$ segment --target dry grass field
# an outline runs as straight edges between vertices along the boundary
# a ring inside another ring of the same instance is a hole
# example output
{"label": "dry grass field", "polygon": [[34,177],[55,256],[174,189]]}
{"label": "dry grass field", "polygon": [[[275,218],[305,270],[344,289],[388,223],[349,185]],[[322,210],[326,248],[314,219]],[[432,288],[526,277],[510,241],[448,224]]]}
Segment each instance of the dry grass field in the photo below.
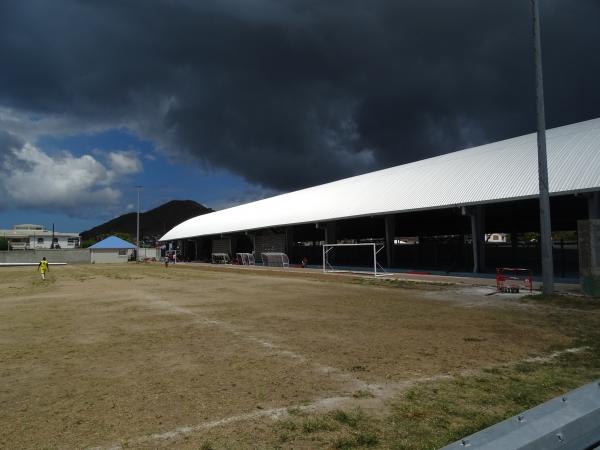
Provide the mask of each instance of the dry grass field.
{"label": "dry grass field", "polygon": [[600,376],[600,304],[590,300],[560,297],[545,300],[485,295],[484,289],[376,280],[344,276],[240,270],[191,266],[130,265],[106,266],[53,266],[49,280],[43,283],[33,268],[0,268],[0,447],[9,449],[78,448],[268,449],[361,448],[420,449],[436,448]]}

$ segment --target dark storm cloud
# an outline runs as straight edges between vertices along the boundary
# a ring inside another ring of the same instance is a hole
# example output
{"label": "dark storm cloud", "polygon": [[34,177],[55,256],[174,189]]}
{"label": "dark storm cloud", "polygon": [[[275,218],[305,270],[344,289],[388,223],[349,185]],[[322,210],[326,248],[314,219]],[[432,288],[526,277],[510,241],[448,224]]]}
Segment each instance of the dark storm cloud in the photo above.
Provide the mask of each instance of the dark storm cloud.
{"label": "dark storm cloud", "polygon": [[[65,115],[79,121],[99,121],[133,128],[144,137],[154,138],[170,154],[191,157],[208,166],[225,168],[265,187],[288,190],[533,131],[535,127],[530,6],[529,0],[424,0],[322,1],[310,0],[96,1],[90,0],[53,2],[0,0],[0,106],[35,114]],[[600,116],[600,26],[600,3],[596,0],[541,0],[548,126],[555,126]]]}
{"label": "dark storm cloud", "polygon": [[[20,148],[23,144],[23,142],[15,136],[5,131],[0,129],[0,149],[8,151],[16,148]],[[5,152],[0,153],[0,158],[4,156]]]}

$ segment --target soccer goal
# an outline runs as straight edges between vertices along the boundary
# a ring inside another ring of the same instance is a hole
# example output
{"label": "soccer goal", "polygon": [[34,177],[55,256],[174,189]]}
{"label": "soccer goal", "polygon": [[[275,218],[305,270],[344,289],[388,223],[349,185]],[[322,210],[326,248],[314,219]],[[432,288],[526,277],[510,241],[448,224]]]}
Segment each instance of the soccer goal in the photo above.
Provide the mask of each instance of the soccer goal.
{"label": "soccer goal", "polygon": [[230,259],[228,254],[226,253],[212,253],[211,256],[211,260],[212,264],[228,264],[230,263]]}
{"label": "soccer goal", "polygon": [[237,260],[240,265],[255,265],[255,258],[253,254],[251,253],[237,253],[236,256]]}
{"label": "soccer goal", "polygon": [[261,257],[263,266],[274,267],[289,267],[289,260],[288,256],[284,253],[280,252],[265,252],[261,253]]}
{"label": "soccer goal", "polygon": [[[350,244],[323,244],[323,272],[343,272],[365,274],[371,274],[375,276],[382,276],[387,274],[384,268],[377,260],[378,255],[384,248],[384,244],[370,243],[354,243]],[[351,253],[356,254],[361,253],[360,263],[357,266],[356,263],[344,263],[341,253],[345,253],[347,257]]]}

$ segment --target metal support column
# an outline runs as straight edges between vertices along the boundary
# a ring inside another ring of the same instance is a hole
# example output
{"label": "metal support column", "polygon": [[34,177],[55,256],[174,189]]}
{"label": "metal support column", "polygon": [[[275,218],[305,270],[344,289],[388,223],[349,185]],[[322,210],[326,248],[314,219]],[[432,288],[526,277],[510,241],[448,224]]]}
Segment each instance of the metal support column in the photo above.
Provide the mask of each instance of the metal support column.
{"label": "metal support column", "polygon": [[325,231],[325,240],[327,244],[333,244],[337,243],[336,232],[336,223],[334,222],[327,222],[324,227]]}
{"label": "metal support column", "polygon": [[534,53],[536,76],[537,122],[538,162],[539,192],[540,224],[540,236],[542,271],[543,285],[543,295],[552,295],[554,282],[551,231],[551,219],[549,193],[549,186],[547,162],[545,114],[544,95],[540,29],[540,20],[538,0],[531,0],[533,16]]}
{"label": "metal support column", "polygon": [[466,216],[470,216],[473,256],[473,273],[483,272],[485,269],[485,213],[483,204],[471,207],[462,207],[462,215]]}
{"label": "metal support column", "polygon": [[294,247],[294,238],[293,227],[289,226],[285,228],[286,240],[286,246],[285,251],[290,261],[292,260],[292,254]]}
{"label": "metal support column", "polygon": [[485,240],[485,208],[482,204],[476,207],[476,211],[478,226],[478,237],[477,242],[479,253],[479,272],[484,272],[486,268],[486,263]]}
{"label": "metal support column", "polygon": [[394,263],[393,259],[394,257],[394,251],[395,225],[395,215],[386,215],[385,218],[385,240],[386,256],[387,268],[391,268]]}
{"label": "metal support column", "polygon": [[252,248],[251,252],[254,256],[255,258],[257,257],[256,252],[256,238],[255,234],[247,231],[245,233],[250,239],[252,243]]}
{"label": "metal support column", "polygon": [[140,245],[139,241],[140,229],[140,190],[143,186],[136,186],[137,194],[137,210],[136,231],[136,261],[140,262],[139,261],[140,259],[139,253]]}
{"label": "metal support column", "polygon": [[600,219],[600,192],[592,192],[588,198],[588,219],[591,220]]}
{"label": "metal support column", "polygon": [[513,232],[510,234],[511,246],[511,263],[512,267],[516,267],[518,266],[517,262],[518,258],[517,257],[518,246],[517,237],[517,233]]}

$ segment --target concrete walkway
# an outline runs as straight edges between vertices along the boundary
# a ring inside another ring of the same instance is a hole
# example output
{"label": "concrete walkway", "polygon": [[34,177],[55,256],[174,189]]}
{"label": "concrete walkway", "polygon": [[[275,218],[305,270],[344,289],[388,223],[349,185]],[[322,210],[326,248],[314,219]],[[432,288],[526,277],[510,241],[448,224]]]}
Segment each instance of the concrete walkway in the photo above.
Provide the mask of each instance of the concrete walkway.
{"label": "concrete walkway", "polygon": [[[463,274],[438,274],[434,273],[413,271],[414,272],[389,272],[377,277],[379,279],[388,279],[427,283],[444,283],[460,285],[477,286],[496,286],[495,274],[481,274],[470,276]],[[322,268],[309,267],[305,268],[296,267],[282,268],[278,267],[252,266],[246,266],[231,264],[214,264],[206,263],[193,262],[189,263],[177,263],[177,265],[208,267],[213,269],[232,270],[266,271],[282,273],[283,272],[299,274],[303,273],[310,274],[324,274]],[[570,279],[555,279],[555,291],[558,293],[581,294],[580,286],[577,281]],[[373,277],[372,273],[363,272],[355,271],[326,272],[327,276]],[[541,291],[541,282],[534,277],[534,293]]]}

